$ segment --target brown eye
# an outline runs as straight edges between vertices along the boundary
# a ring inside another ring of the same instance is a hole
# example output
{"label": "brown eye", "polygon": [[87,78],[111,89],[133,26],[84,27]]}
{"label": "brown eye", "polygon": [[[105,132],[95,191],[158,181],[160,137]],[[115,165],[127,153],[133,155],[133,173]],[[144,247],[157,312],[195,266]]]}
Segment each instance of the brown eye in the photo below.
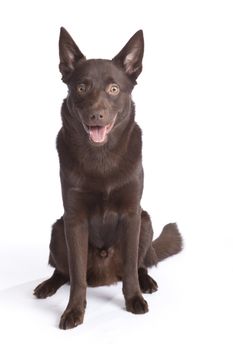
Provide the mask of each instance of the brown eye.
{"label": "brown eye", "polygon": [[78,94],[83,95],[85,94],[87,90],[87,86],[86,85],[82,83],[83,84],[78,84],[77,89]]}
{"label": "brown eye", "polygon": [[106,90],[108,94],[113,95],[115,96],[119,94],[120,90],[119,86],[117,84],[113,84],[113,83],[109,85]]}

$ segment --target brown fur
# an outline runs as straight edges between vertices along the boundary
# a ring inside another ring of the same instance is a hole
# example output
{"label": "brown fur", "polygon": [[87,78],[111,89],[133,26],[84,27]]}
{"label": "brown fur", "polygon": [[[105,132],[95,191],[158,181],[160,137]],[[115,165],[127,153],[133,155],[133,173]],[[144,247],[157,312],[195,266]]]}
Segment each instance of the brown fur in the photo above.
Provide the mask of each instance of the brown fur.
{"label": "brown fur", "polygon": [[93,286],[107,285],[123,280],[123,291],[127,310],[136,313],[144,313],[148,311],[147,304],[141,293],[151,293],[157,291],[157,283],[147,274],[147,268],[180,251],[182,247],[182,240],[176,224],[166,225],[161,234],[156,240],[152,242],[153,232],[151,221],[147,212],[142,210],[140,204],[143,188],[143,179],[141,130],[134,120],[135,112],[134,105],[131,99],[131,93],[142,68],[143,46],[143,36],[142,31],[137,32],[113,60],[86,60],[77,46],[66,30],[62,27],[59,41],[60,55],[60,69],[63,81],[67,84],[69,92],[62,106],[62,127],[57,138],[57,147],[60,163],[60,172],[64,210],[64,215],[53,225],[51,238],[49,263],[55,268],[53,276],[35,289],[34,294],[39,298],[44,298],[53,294],[63,284],[69,281],[71,286],[69,303],[60,321],[60,328],[65,329],[74,327],[83,322],[84,312],[86,304],[86,285]]}

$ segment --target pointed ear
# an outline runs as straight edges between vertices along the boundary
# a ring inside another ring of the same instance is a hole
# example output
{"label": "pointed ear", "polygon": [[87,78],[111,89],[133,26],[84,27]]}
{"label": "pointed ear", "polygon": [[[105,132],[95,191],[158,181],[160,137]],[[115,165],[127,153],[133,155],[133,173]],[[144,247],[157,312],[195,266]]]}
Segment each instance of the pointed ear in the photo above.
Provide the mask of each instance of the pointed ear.
{"label": "pointed ear", "polygon": [[142,61],[144,49],[144,45],[143,32],[144,31],[140,30],[139,31],[135,33],[123,48],[118,54],[118,55],[113,58],[113,62],[119,66],[124,69],[125,72],[131,79],[136,80],[142,70]]}
{"label": "pointed ear", "polygon": [[70,35],[66,30],[65,28],[61,27],[60,31],[59,44],[59,51],[60,61],[59,68],[62,75],[62,79],[65,83],[68,80],[74,70],[76,65],[79,60],[84,59],[85,59],[85,57],[79,49],[78,47]]}

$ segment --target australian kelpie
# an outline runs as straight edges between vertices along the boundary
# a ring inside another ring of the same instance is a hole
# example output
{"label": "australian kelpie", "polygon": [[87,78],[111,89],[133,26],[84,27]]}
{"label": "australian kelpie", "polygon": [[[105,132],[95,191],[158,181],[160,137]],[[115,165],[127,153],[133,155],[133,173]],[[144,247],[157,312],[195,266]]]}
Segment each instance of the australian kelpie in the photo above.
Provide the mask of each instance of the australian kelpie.
{"label": "australian kelpie", "polygon": [[142,70],[142,62],[144,47],[143,34],[141,30],[135,33],[123,48],[112,60],[98,59],[86,59],[66,30],[61,28],[59,43],[60,61],[59,66],[63,81],[68,85],[68,94],[61,108],[62,126],[57,138],[57,147],[60,163],[60,174],[64,211],[63,216],[53,225],[50,246],[49,262],[55,269],[52,277],[39,285],[33,293],[39,298],[45,298],[54,294],[58,288],[67,282],[70,282],[70,296],[68,305],[61,318],[59,327],[63,329],[73,328],[83,322],[86,300],[86,286],[108,285],[122,280],[126,310],[136,314],[142,314],[148,312],[148,306],[141,293],[154,293],[157,289],[157,283],[147,274],[147,268],[157,264],[161,260],[179,252],[182,247],[182,239],[176,224],[168,224],[157,239],[152,242],[153,232],[149,214],[141,208],[140,204],[143,188],[142,146],[141,131],[135,120],[135,109],[131,97],[131,93]]}

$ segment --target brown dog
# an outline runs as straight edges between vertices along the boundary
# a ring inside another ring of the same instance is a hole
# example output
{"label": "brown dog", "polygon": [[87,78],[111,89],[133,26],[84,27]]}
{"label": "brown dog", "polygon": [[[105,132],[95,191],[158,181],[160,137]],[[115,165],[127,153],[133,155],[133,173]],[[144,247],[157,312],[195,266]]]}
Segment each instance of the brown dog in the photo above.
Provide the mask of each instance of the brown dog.
{"label": "brown dog", "polygon": [[131,93],[138,77],[142,70],[142,62],[144,46],[142,31],[138,31],[128,42],[116,57],[111,60],[86,60],[84,56],[66,30],[61,28],[59,45],[60,53],[60,69],[63,81],[68,85],[68,95],[62,106],[62,127],[57,138],[57,147],[60,163],[60,173],[64,210],[64,216],[53,225],[51,241],[49,263],[56,269],[50,279],[42,283],[35,289],[34,294],[39,298],[45,298],[55,293],[60,286],[70,280],[70,297],[68,305],[60,320],[60,328],[65,329],[72,328],[82,323],[86,304],[86,285],[93,286],[107,285],[123,280],[123,291],[127,310],[136,314],[148,312],[148,306],[141,293],[151,293],[157,291],[157,284],[147,273],[147,267],[155,265],[164,258],[180,252],[182,245],[182,240],[176,225],[172,224],[165,226],[159,238],[152,242],[153,232],[150,218],[147,212],[142,210],[140,204],[143,188],[143,176],[141,130],[134,120],[135,114],[134,105],[131,98]]}

